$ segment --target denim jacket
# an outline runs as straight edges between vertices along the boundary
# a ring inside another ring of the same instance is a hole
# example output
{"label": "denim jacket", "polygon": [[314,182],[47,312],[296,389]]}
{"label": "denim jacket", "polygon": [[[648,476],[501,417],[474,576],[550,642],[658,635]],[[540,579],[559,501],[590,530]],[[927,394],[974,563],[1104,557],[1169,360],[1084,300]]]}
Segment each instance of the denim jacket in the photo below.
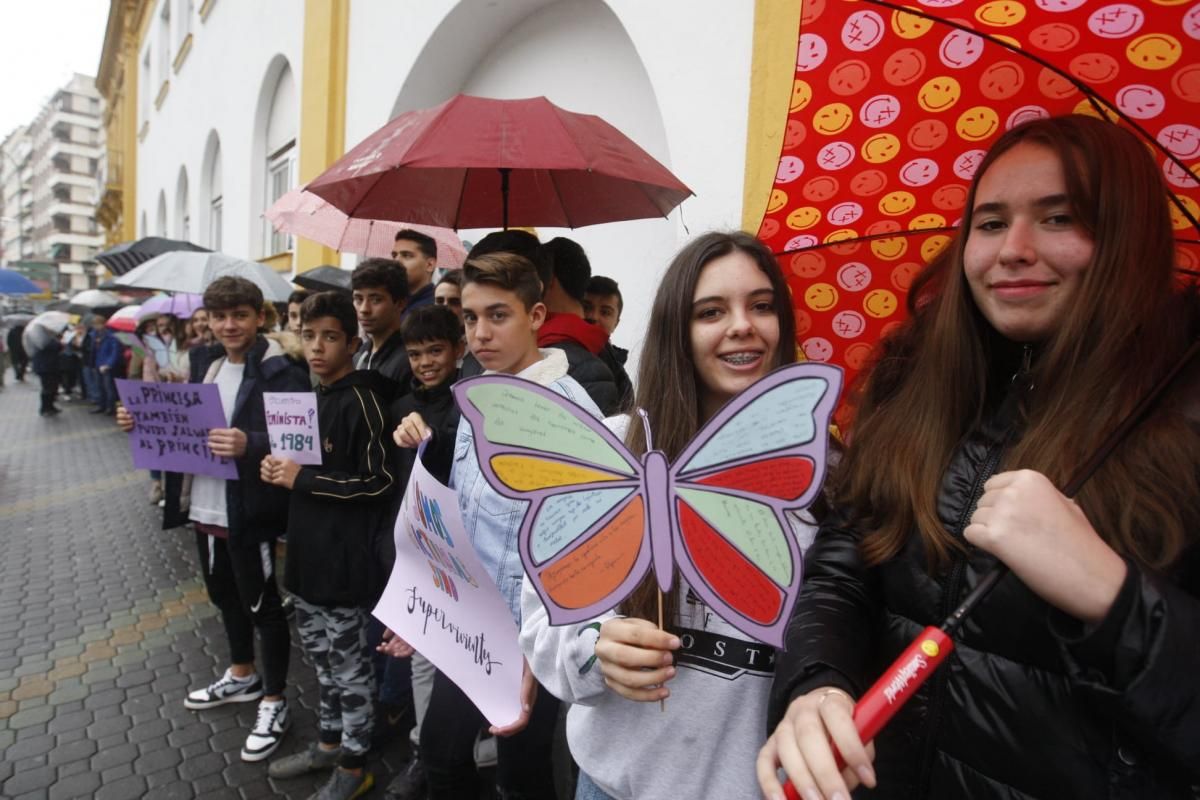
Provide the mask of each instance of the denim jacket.
{"label": "denim jacket", "polygon": [[[510,499],[499,494],[489,485],[480,468],[474,446],[472,429],[465,417],[459,420],[449,485],[456,490],[461,514],[467,533],[483,565],[505,598],[515,621],[520,625],[521,591],[524,572],[517,544],[517,538],[529,501]],[[547,348],[540,351],[545,357],[516,376],[537,382],[564,396],[597,417],[601,417],[600,411],[580,384],[567,375],[567,359],[560,349]]]}

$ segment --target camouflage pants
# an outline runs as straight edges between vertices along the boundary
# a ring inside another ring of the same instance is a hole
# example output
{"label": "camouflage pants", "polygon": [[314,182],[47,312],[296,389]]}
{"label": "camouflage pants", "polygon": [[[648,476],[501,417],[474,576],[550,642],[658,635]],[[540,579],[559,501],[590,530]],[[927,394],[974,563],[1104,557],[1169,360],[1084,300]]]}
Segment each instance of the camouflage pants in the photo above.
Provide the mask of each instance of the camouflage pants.
{"label": "camouflage pants", "polygon": [[364,754],[369,750],[373,723],[373,705],[374,677],[367,645],[367,611],[359,608],[338,608],[312,605],[294,596],[297,627],[304,649],[314,663],[320,691],[319,717],[320,741],[330,744],[341,744],[344,755],[355,756]]}

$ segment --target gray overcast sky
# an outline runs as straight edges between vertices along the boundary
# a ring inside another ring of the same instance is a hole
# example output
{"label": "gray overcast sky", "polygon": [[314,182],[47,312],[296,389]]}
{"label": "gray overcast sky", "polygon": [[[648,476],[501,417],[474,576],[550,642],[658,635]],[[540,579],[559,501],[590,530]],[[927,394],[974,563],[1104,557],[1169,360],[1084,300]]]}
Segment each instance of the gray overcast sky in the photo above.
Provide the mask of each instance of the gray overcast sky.
{"label": "gray overcast sky", "polygon": [[95,76],[102,48],[109,7],[109,0],[0,0],[0,139],[19,125],[32,121],[43,103],[76,72]]}

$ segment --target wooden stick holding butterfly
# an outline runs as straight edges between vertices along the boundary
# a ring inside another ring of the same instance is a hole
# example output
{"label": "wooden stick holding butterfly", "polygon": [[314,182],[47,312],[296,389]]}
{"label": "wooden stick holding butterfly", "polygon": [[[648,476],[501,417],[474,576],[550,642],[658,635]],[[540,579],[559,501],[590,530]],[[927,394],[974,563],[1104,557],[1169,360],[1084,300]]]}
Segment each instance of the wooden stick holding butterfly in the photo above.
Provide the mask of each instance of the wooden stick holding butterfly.
{"label": "wooden stick holding butterfly", "polygon": [[454,385],[456,402],[474,431],[474,444],[484,477],[500,495],[529,501],[518,532],[518,544],[525,571],[555,626],[585,622],[619,605],[652,570],[661,596],[674,590],[675,570],[700,600],[733,627],[756,640],[778,647],[801,583],[801,554],[787,515],[805,509],[817,496],[826,471],[829,423],[842,385],[842,370],[829,365],[802,362],[777,369],[736,396],[711,417],[673,462],[652,447],[645,413],[647,451],[639,458],[597,418],[548,388],[508,375],[479,376]]}

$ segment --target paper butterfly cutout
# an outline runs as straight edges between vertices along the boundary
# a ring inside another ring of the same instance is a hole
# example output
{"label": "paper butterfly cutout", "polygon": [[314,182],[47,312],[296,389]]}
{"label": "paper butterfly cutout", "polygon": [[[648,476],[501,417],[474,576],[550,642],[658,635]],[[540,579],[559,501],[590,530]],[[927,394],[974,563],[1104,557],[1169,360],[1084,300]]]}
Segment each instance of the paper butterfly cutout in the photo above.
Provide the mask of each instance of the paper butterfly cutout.
{"label": "paper butterfly cutout", "polygon": [[480,376],[455,384],[454,395],[472,430],[481,473],[500,495],[529,501],[517,537],[525,571],[541,597],[553,625],[584,621],[617,606],[641,581],[652,565],[661,591],[671,591],[675,567],[704,602],[732,626],[753,638],[779,647],[801,583],[801,553],[785,514],[806,507],[818,494],[826,469],[829,421],[842,385],[842,370],[830,365],[803,362],[776,370],[730,400],[696,435],[672,466],[661,451],[650,450],[639,460],[603,423],[562,396],[535,383],[507,375]]}

